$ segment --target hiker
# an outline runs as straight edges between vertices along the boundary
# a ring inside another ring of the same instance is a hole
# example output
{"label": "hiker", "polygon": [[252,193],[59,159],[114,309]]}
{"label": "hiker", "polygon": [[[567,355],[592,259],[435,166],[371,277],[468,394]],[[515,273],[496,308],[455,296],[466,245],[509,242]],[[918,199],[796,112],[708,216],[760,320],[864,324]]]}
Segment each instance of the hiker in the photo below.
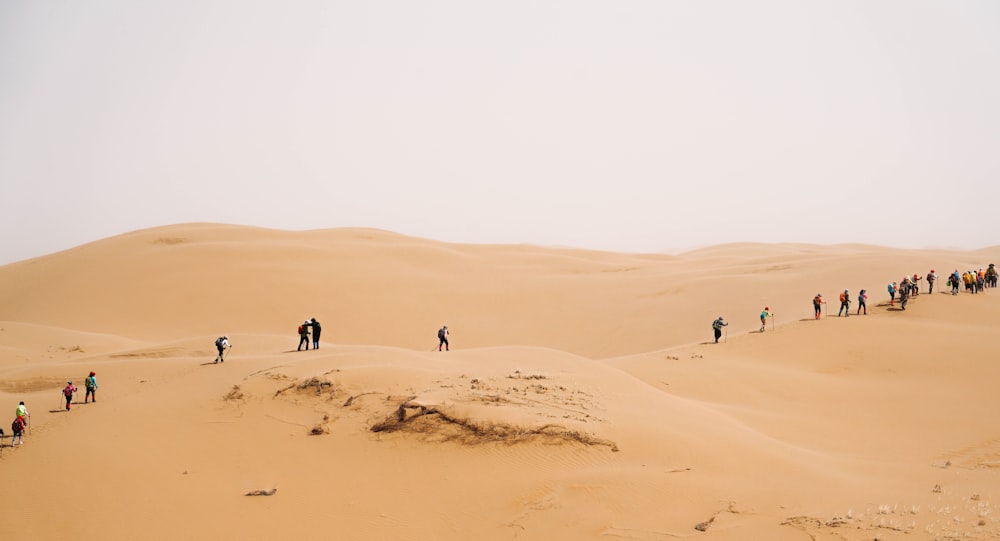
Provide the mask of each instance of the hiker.
{"label": "hiker", "polygon": [[972,283],[970,271],[966,271],[962,276],[962,280],[964,284],[964,289],[971,293],[973,292],[972,287]]}
{"label": "hiker", "polygon": [[66,386],[63,390],[63,394],[66,400],[66,410],[69,411],[70,409],[73,396],[78,390],[74,385],[72,381],[68,381]]}
{"label": "hiker", "polygon": [[841,305],[838,311],[838,317],[840,317],[842,312],[846,311],[846,316],[844,317],[849,317],[849,306],[850,302],[849,291],[845,289],[843,293],[840,295],[840,299]]}
{"label": "hiker", "polygon": [[98,387],[96,380],[96,373],[93,371],[91,371],[88,376],[85,380],[85,387],[86,391],[85,398],[85,405],[89,400],[92,396],[94,402],[96,402],[96,391]]}
{"label": "hiker", "polygon": [[446,324],[440,329],[439,329],[437,334],[439,341],[439,350],[440,352],[443,345],[446,351],[450,351],[448,337],[450,333]]}
{"label": "hiker", "polygon": [[722,316],[718,316],[720,317],[714,321],[713,321],[712,325],[714,332],[714,340],[717,345],[719,339],[722,335],[722,327],[729,325],[725,322]]}
{"label": "hiker", "polygon": [[218,351],[218,355],[213,363],[224,362],[224,352],[226,348],[231,348],[232,346],[228,340],[228,336],[224,335],[216,339],[215,344]]}
{"label": "hiker", "polygon": [[997,288],[998,273],[993,262],[988,267],[986,274],[986,282],[988,287],[993,288]]}
{"label": "hiker", "polygon": [[21,418],[26,426],[30,421],[30,414],[27,410],[25,405],[23,401],[20,401],[16,409],[15,415],[17,418]]}
{"label": "hiker", "polygon": [[866,290],[862,289],[859,294],[858,299],[859,305],[857,311],[859,316],[864,310],[864,315],[867,315],[867,311],[866,304],[867,297]]}
{"label": "hiker", "polygon": [[919,282],[922,278],[918,274],[914,274],[912,278],[912,295],[915,296],[919,294]]}
{"label": "hiker", "polygon": [[910,295],[911,287],[907,280],[904,286],[900,291],[900,296],[901,308],[904,312],[906,309],[906,305]]}
{"label": "hiker", "polygon": [[23,445],[24,441],[23,435],[24,433],[25,425],[24,421],[22,417],[15,417],[14,421],[13,421],[11,426],[13,434],[12,437],[12,442],[11,446],[19,445]]}
{"label": "hiker", "polygon": [[951,293],[953,296],[958,294],[960,286],[961,279],[957,268],[951,276],[951,281],[952,289]]}
{"label": "hiker", "polygon": [[819,293],[813,298],[813,303],[815,315],[815,319],[820,319],[822,312],[822,305],[827,303],[822,299],[822,295]]}
{"label": "hiker", "polygon": [[769,307],[766,306],[760,315],[761,326],[760,331],[761,333],[765,332],[766,326],[766,317],[772,317],[773,319],[773,315],[769,311]]}
{"label": "hiker", "polygon": [[976,276],[976,292],[982,292],[984,286],[985,276],[984,270],[980,268]]}
{"label": "hiker", "polygon": [[928,284],[928,293],[933,295],[934,284],[937,278],[935,271],[932,268],[929,273],[925,276]]}
{"label": "hiker", "polygon": [[894,302],[897,290],[896,286],[896,282],[890,282],[888,285],[888,291],[890,295],[890,306],[894,306]]}
{"label": "hiker", "polygon": [[311,322],[312,331],[313,337],[312,335],[313,348],[318,350],[321,331],[321,326],[319,322],[314,318],[310,320]]}
{"label": "hiker", "polygon": [[297,351],[301,351],[304,344],[306,352],[309,350],[310,335],[309,334],[309,326],[311,326],[311,322],[309,320],[305,320],[303,324],[298,327],[298,331],[300,338],[299,345]]}

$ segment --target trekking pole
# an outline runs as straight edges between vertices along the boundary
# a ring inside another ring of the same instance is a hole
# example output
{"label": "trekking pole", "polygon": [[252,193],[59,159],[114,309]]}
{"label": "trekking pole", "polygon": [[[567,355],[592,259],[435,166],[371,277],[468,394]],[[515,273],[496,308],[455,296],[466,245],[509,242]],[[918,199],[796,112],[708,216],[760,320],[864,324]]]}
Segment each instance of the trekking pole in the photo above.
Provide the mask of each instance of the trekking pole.
{"label": "trekking pole", "polygon": [[728,335],[728,328],[726,328],[725,331],[724,343],[727,343]]}
{"label": "trekking pole", "polygon": [[771,317],[772,319],[772,331],[776,330],[775,329],[775,319],[773,313]]}

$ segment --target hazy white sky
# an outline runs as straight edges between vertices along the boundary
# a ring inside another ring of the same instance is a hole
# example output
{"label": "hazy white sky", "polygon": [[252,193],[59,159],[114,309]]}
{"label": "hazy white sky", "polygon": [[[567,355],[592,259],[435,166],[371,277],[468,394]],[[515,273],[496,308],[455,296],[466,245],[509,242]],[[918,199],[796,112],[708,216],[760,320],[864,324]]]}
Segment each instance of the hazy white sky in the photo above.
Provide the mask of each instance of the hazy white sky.
{"label": "hazy white sky", "polygon": [[262,2],[89,0],[85,2],[1,0],[0,22],[0,263],[24,259],[135,229],[182,222],[207,221],[292,229],[364,226],[449,241],[543,244],[629,251],[676,251],[729,241],[860,242],[900,246],[977,248],[998,243],[992,219],[1000,190],[1000,1],[534,1]]}

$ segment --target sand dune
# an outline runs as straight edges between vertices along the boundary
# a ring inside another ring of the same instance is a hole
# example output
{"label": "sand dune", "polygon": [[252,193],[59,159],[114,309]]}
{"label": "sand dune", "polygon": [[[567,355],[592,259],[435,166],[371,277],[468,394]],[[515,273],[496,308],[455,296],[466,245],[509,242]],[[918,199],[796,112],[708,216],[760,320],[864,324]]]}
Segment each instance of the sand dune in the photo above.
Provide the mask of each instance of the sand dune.
{"label": "sand dune", "polygon": [[[497,245],[455,245],[364,229],[291,232],[207,224],[189,224],[138,231],[0,268],[0,404],[28,403],[34,424],[23,448],[3,447],[0,475],[8,490],[0,524],[16,524],[22,539],[57,539],[86,531],[100,539],[675,539],[1000,539],[1000,521],[992,507],[1000,489],[1000,437],[995,419],[999,344],[993,337],[1000,310],[997,293],[919,295],[904,313],[886,305],[885,283],[908,274],[982,267],[1000,258],[1000,246],[971,252],[898,250],[884,247],[732,244],[671,256]],[[813,320],[810,299],[823,291],[835,315],[837,291],[869,289],[869,316]],[[99,373],[99,402],[62,410],[58,391],[68,378],[80,383],[90,369]],[[308,316],[324,323],[322,349],[297,353],[295,327]],[[227,333],[235,344],[225,363],[213,364],[213,339]],[[731,322],[723,344],[711,344],[710,322],[721,313]],[[453,350],[439,354],[434,331],[443,323],[451,327]],[[777,326],[759,334],[757,316],[765,304],[776,314]]]}

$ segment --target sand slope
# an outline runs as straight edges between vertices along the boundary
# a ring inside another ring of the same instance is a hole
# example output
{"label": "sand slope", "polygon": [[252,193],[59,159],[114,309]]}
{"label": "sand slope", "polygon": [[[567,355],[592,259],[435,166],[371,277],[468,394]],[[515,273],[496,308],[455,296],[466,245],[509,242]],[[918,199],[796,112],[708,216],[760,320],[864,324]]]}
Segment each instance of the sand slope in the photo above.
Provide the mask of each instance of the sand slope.
{"label": "sand slope", "polygon": [[[908,274],[982,267],[1000,258],[1000,247],[971,252],[904,251],[872,246],[727,245],[676,256],[620,254],[520,246],[453,245],[370,230],[290,232],[207,224],[188,224],[135,232],[0,268],[0,405],[27,402],[34,422],[25,447],[2,449],[0,477],[7,487],[0,523],[17,524],[25,539],[57,539],[87,531],[101,539],[676,539],[994,539],[1000,532],[993,508],[1000,486],[1000,437],[995,419],[998,343],[993,337],[1000,308],[997,295],[918,295],[904,313],[884,305],[886,282]],[[869,316],[812,320],[810,298],[869,289]],[[71,377],[80,385],[88,370],[98,371],[100,402],[61,411],[58,390]],[[308,316],[324,323],[323,348],[296,353],[295,326]],[[235,344],[226,363],[212,364],[214,337],[225,332]],[[731,322],[724,345],[711,344],[710,321],[721,314]],[[444,322],[452,328],[453,352],[437,353],[434,332]],[[777,316],[777,329],[758,334],[757,314],[766,303]],[[275,488],[272,497],[245,497],[246,492]]]}

